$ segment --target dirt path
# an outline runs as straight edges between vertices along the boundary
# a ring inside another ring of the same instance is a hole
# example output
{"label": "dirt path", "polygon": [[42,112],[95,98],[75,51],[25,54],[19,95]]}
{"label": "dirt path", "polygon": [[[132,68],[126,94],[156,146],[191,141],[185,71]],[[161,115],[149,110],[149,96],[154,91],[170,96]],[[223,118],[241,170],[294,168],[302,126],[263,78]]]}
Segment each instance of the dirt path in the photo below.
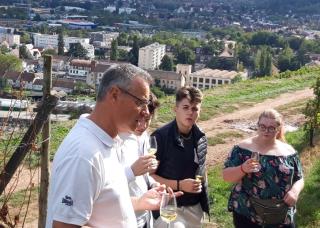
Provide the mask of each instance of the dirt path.
{"label": "dirt path", "polygon": [[[234,124],[240,124],[247,125],[255,123],[259,114],[264,110],[268,108],[273,108],[277,109],[281,106],[305,100],[311,98],[313,95],[313,90],[309,89],[305,89],[291,93],[287,93],[283,94],[276,98],[272,99],[268,99],[251,107],[247,108],[243,108],[239,110],[232,113],[227,114],[218,116],[206,121],[201,121],[199,125],[206,133],[207,136],[210,137],[214,136],[219,133],[229,131],[239,131],[235,129]],[[233,146],[235,144],[241,140],[241,138],[225,138],[226,143],[213,146],[209,147],[208,151],[207,160],[207,164],[210,166],[224,161],[228,153]],[[297,115],[292,115],[289,113],[283,113],[284,119],[294,125],[299,125],[299,122],[303,121],[303,117],[301,114]],[[241,131],[244,138],[250,136],[255,132],[245,131]]]}

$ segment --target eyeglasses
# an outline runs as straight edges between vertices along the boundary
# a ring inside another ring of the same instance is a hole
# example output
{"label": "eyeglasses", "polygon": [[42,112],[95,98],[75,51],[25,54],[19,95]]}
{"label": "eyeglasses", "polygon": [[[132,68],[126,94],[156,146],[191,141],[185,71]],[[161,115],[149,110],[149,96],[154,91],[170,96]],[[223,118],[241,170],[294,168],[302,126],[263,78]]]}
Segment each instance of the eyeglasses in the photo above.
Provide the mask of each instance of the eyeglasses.
{"label": "eyeglasses", "polygon": [[278,127],[270,126],[268,126],[268,127],[263,124],[258,124],[259,131],[260,130],[264,132],[266,132],[266,131],[270,133],[273,133],[277,131],[278,129]]}
{"label": "eyeglasses", "polygon": [[147,100],[139,98],[126,90],[122,88],[118,87],[122,92],[126,94],[135,99],[135,102],[138,107],[145,107],[143,106],[148,107],[146,106],[150,105],[151,101],[149,100]]}

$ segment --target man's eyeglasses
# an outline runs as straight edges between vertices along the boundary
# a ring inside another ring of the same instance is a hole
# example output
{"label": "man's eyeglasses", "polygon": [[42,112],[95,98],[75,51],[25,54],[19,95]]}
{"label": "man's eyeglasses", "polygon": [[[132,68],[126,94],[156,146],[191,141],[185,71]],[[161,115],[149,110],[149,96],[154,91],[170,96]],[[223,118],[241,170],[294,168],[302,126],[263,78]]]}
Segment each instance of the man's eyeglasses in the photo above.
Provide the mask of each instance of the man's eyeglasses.
{"label": "man's eyeglasses", "polygon": [[135,99],[135,102],[138,107],[141,107],[146,106],[146,107],[152,102],[149,100],[142,99],[134,95],[126,90],[122,88],[118,87],[122,92],[126,94]]}
{"label": "man's eyeglasses", "polygon": [[277,131],[278,129],[278,127],[270,126],[268,127],[262,124],[258,124],[258,126],[259,130],[260,130],[264,132],[266,132],[266,131],[270,133],[273,133]]}

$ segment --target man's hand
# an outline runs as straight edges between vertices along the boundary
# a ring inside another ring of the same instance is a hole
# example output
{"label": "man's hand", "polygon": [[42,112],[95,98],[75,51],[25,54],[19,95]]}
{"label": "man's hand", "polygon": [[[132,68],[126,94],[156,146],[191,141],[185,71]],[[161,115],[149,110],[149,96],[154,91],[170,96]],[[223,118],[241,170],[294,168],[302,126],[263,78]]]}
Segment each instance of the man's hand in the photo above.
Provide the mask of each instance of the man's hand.
{"label": "man's hand", "polygon": [[[146,155],[138,158],[131,166],[131,168],[135,176],[139,176],[144,174],[150,171],[154,172],[153,166],[154,160],[156,161],[154,155]],[[155,170],[157,168],[156,166]]]}
{"label": "man's hand", "polygon": [[[135,211],[148,210],[159,210],[160,208],[161,198],[163,193],[166,193],[166,189],[167,190],[165,185],[161,185],[151,189],[145,193],[139,198],[132,198],[132,200],[133,206]],[[179,197],[179,196],[183,195],[183,191],[182,193],[181,191],[173,193],[172,189],[170,188],[168,188],[168,192],[175,195],[175,197]]]}
{"label": "man's hand", "polygon": [[185,191],[183,192],[196,193],[200,193],[202,189],[202,186],[201,181],[199,181],[194,179],[188,178],[190,179],[185,179],[180,181],[180,190]]}

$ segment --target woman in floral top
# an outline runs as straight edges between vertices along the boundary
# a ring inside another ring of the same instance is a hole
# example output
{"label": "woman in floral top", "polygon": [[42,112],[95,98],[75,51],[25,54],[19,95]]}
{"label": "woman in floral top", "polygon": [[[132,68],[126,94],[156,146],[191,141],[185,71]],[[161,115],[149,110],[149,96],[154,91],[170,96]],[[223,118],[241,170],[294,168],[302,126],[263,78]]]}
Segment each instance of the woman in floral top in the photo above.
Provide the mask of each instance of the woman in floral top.
{"label": "woman in floral top", "polygon": [[[271,109],[263,112],[259,117],[257,135],[243,141],[234,147],[225,163],[225,167],[223,171],[223,177],[225,181],[235,183],[228,204],[228,210],[233,212],[233,220],[236,228],[275,227],[286,227],[295,228],[294,222],[295,206],[299,195],[304,185],[301,163],[295,150],[285,142],[284,135],[284,129],[282,117],[276,110]],[[289,209],[286,217],[282,223],[277,225],[266,225],[250,203],[249,197],[253,197],[261,199],[281,199],[288,205]],[[260,155],[259,163],[250,157],[254,151],[258,151]]]}

